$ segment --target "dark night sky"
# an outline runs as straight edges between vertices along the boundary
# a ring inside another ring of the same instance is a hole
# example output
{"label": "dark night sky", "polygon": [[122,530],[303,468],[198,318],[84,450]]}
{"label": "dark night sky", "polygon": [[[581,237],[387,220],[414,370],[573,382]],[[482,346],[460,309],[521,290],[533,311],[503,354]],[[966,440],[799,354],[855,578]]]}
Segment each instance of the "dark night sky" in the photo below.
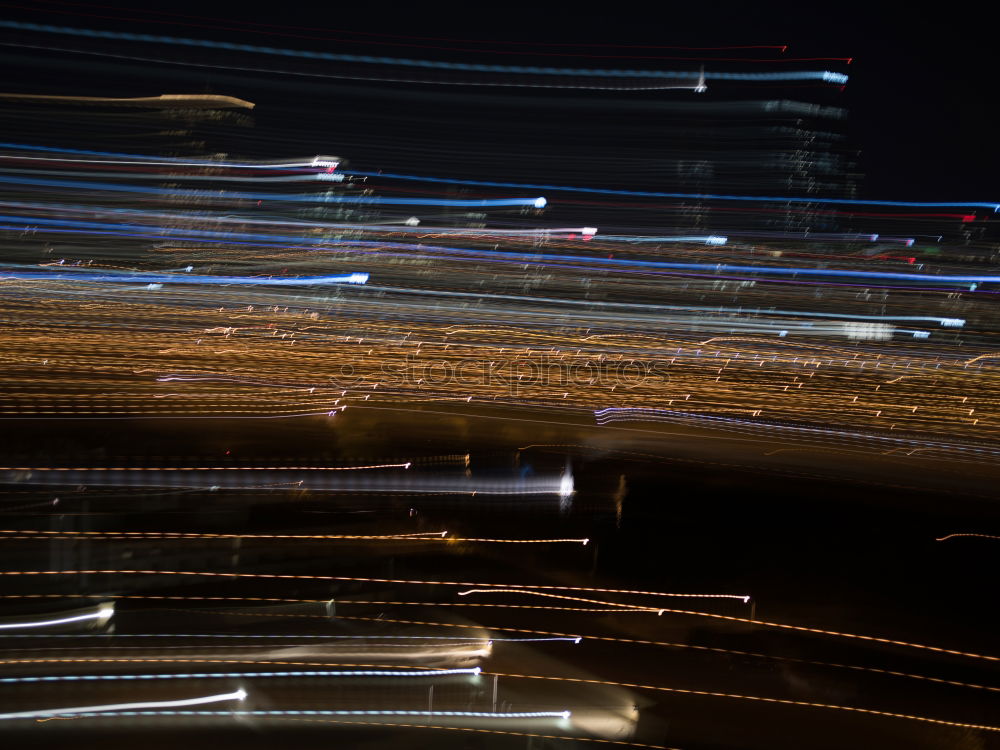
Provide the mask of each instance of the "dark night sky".
{"label": "dark night sky", "polygon": [[[927,13],[880,9],[858,5],[802,3],[797,5],[717,3],[604,4],[594,11],[579,5],[533,7],[529,5],[354,4],[276,3],[210,3],[179,2],[158,8],[171,12],[258,23],[383,34],[549,43],[663,45],[789,44],[789,56],[852,56],[851,82],[843,93],[801,89],[804,98],[846,106],[851,110],[850,134],[861,153],[864,197],[921,200],[1000,200],[994,177],[1000,165],[1000,146],[994,134],[991,113],[995,97],[991,80],[994,58],[985,20],[965,11]],[[46,5],[66,12],[52,15],[33,7],[0,3],[0,15],[8,18],[83,27],[122,29],[214,39],[249,40],[226,28],[226,20],[208,22],[203,28],[143,23],[134,3],[108,3],[100,5],[60,3]],[[322,42],[255,35],[249,42],[312,49],[331,49]],[[370,50],[375,54],[420,57],[447,54],[380,44]],[[452,55],[456,59],[484,61],[483,54]],[[124,13],[137,20],[125,23],[105,16]],[[523,62],[516,57],[506,57],[503,63]],[[593,66],[612,64],[597,59]]]}

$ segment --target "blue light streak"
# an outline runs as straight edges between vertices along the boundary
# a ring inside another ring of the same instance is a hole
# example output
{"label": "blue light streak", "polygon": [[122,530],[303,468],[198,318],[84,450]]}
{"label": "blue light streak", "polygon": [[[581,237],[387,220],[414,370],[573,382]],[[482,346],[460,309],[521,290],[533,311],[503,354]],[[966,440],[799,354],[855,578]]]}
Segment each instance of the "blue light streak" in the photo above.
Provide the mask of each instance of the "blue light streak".
{"label": "blue light streak", "polygon": [[382,172],[353,171],[349,173],[353,175],[412,181],[486,187],[574,192],[593,194],[656,198],[757,202],[808,203],[839,205],[862,205],[916,208],[982,208],[1000,212],[1000,203],[990,202],[924,202],[823,198],[819,197],[759,196],[747,196],[720,194],[683,193],[621,190],[567,186],[455,179]]}
{"label": "blue light streak", "polygon": [[701,80],[750,81],[792,81],[811,80],[842,85],[847,83],[848,78],[845,74],[828,71],[793,71],[746,73],[738,72],[712,72],[590,69],[466,63],[410,59],[301,50],[179,37],[88,29],[4,20],[0,20],[0,28],[101,39],[108,39],[253,53],[276,56],[331,61],[472,72],[584,77],[664,79],[686,78]]}

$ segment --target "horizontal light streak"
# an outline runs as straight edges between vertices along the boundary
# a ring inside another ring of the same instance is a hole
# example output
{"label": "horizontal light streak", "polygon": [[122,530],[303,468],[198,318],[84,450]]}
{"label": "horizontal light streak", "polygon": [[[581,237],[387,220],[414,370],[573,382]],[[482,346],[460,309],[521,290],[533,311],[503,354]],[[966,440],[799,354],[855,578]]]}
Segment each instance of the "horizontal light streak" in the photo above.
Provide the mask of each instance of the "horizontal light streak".
{"label": "horizontal light streak", "polygon": [[62,682],[117,681],[133,681],[179,679],[229,679],[252,678],[294,678],[317,677],[325,678],[384,677],[437,677],[463,675],[468,676],[478,676],[482,670],[478,667],[473,668],[394,670],[309,671],[237,672],[150,674],[82,675],[55,675],[0,678],[0,684],[18,684]]}
{"label": "horizontal light streak", "polygon": [[[148,701],[128,703],[56,708],[52,709],[44,709],[0,714],[0,720],[32,719],[68,715],[103,716],[141,709],[163,709],[236,700],[241,701],[247,696],[246,691],[240,689],[233,692],[188,699],[160,701]],[[224,713],[229,716],[229,711]]]}

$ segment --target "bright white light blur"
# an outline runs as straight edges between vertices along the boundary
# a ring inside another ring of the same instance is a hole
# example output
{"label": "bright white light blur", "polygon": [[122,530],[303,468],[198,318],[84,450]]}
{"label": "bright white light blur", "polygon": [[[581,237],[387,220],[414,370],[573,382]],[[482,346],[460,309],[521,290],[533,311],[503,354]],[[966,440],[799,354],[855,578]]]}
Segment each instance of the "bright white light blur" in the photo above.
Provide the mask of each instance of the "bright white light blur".
{"label": "bright white light blur", "polygon": [[573,495],[575,491],[573,478],[571,474],[567,472],[567,473],[563,475],[560,481],[559,495],[563,500]]}
{"label": "bright white light blur", "polygon": [[243,688],[233,692],[206,696],[196,698],[167,701],[153,701],[119,704],[109,704],[90,706],[69,707],[0,714],[0,720],[5,720],[50,717],[68,714],[111,712],[147,709],[155,709],[172,708],[245,699],[247,694]]}
{"label": "bright white light blur", "polygon": [[0,623],[0,630],[37,628],[42,627],[49,627],[90,620],[107,621],[114,613],[114,603],[103,603],[96,610],[82,614],[55,618],[44,620],[40,620],[13,622]]}

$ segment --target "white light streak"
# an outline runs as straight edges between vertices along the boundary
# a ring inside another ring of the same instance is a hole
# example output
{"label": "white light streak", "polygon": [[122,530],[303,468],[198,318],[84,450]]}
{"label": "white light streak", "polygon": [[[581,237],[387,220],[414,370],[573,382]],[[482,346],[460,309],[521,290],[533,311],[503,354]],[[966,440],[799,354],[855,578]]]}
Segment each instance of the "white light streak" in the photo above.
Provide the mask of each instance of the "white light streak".
{"label": "white light streak", "polygon": [[90,620],[106,621],[114,615],[114,603],[103,603],[95,611],[82,614],[45,620],[40,620],[0,623],[0,630],[19,629],[49,627]]}
{"label": "white light streak", "polygon": [[142,709],[161,709],[197,705],[235,700],[243,701],[247,694],[245,690],[240,689],[230,693],[212,695],[195,698],[166,701],[152,701],[132,703],[59,708],[28,711],[0,714],[0,720],[7,720],[52,717],[69,714],[101,715],[106,712],[124,712]]}
{"label": "white light streak", "polygon": [[164,674],[160,673],[130,674],[80,675],[55,675],[0,678],[0,684],[10,684],[60,682],[116,681],[132,681],[178,679],[226,679],[328,677],[332,678],[373,677],[436,677],[461,675],[478,676],[481,672],[480,666],[475,668],[399,670],[302,671],[243,672],[187,673]]}

